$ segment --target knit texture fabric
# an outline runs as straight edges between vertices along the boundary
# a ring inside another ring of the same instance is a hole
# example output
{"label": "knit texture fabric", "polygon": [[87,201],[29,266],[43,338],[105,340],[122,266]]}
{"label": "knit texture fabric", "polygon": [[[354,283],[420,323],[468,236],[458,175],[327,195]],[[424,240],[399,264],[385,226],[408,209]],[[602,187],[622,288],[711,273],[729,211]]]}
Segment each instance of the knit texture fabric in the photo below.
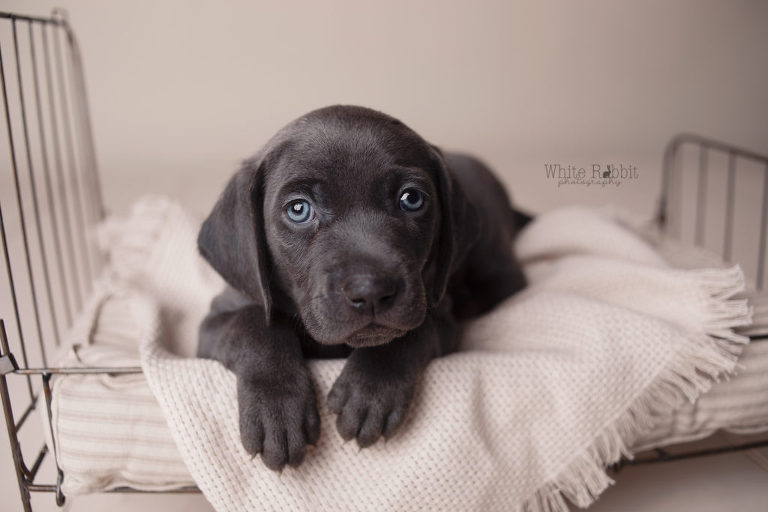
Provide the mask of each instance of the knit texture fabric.
{"label": "knit texture fabric", "polygon": [[193,352],[196,326],[222,283],[195,251],[196,221],[165,199],[149,199],[138,203],[129,221],[114,221],[101,233],[111,253],[112,286],[137,292],[143,298],[131,302],[132,316],[138,320],[142,367],[193,479],[216,509],[225,512],[263,510],[484,510],[566,511],[568,501],[585,508],[611,483],[603,468],[629,454],[628,446],[685,401],[693,401],[717,379],[732,373],[745,339],[732,330],[751,321],[746,301],[732,298],[745,284],[739,267],[690,270],[673,269],[639,236],[608,212],[573,207],[541,215],[521,233],[516,248],[531,286],[464,328],[462,351],[433,361],[426,370],[402,430],[391,439],[360,451],[354,442],[344,443],[335,429],[335,417],[325,406],[325,397],[344,364],[342,359],[309,362],[318,393],[322,430],[320,440],[301,466],[274,473],[246,453],[239,440],[235,376],[217,362],[186,357]]}

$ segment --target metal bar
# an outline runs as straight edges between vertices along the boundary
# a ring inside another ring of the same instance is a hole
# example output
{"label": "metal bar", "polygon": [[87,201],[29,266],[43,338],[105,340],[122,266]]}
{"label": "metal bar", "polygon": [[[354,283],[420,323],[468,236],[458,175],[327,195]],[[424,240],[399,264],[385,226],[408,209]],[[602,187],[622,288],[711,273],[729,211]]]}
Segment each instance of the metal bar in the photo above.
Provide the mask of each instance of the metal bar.
{"label": "metal bar", "polygon": [[[53,459],[56,467],[57,475],[57,480],[55,492],[56,494],[56,502],[59,507],[63,506],[65,499],[61,489],[61,484],[63,480],[63,472],[58,463],[57,448],[57,444],[55,436],[51,434],[52,451]],[[52,395],[50,385],[51,373],[47,373],[42,375],[44,397],[45,399],[46,409],[49,425],[53,426],[52,407]]]}
{"label": "metal bar", "polygon": [[765,262],[766,242],[766,238],[768,227],[768,162],[766,162],[765,166],[763,196],[762,201],[762,205],[760,241],[758,256],[758,261],[757,278],[756,286],[758,290],[762,290],[763,284],[763,278]]}
{"label": "metal bar", "polygon": [[[2,208],[0,204],[0,234],[2,234],[2,242],[7,271],[14,309],[14,313],[25,367],[28,366],[28,362],[24,337],[20,316],[15,284],[11,267],[11,262],[8,249],[5,225],[2,213]],[[0,46],[0,82],[2,85],[2,92],[9,146],[12,166],[14,170],[14,176],[17,177],[17,162],[13,140],[12,129],[6,84],[4,65],[2,55],[2,49]],[[32,400],[33,394],[31,382],[28,378],[28,387],[30,398]],[[29,257],[27,253],[27,262],[29,262]],[[17,198],[18,196],[18,185],[17,187]],[[23,233],[26,231],[22,228]]]}
{"label": "metal bar", "polygon": [[29,482],[33,482],[42,463],[45,457],[48,452],[47,446],[44,444],[35,460],[35,461],[29,471],[29,475],[28,480]]}
{"label": "metal bar", "polygon": [[668,232],[670,212],[669,211],[669,195],[671,184],[672,174],[677,150],[677,146],[674,138],[665,148],[662,165],[662,188],[658,206],[657,223],[661,231]]}
{"label": "metal bar", "polygon": [[706,201],[708,153],[706,146],[700,146],[699,165],[696,212],[695,227],[695,244],[699,246],[704,246],[704,240],[705,206]]}
{"label": "metal bar", "polygon": [[[68,75],[72,83],[70,90],[74,109],[74,117],[77,121],[77,130],[82,158],[82,169],[83,185],[86,191],[88,208],[93,227],[104,218],[104,210],[101,198],[100,185],[96,168],[96,158],[93,140],[93,136],[87,104],[87,99],[81,61],[75,37],[68,23],[65,13],[61,10],[55,10],[53,14],[60,18],[68,49]],[[95,243],[90,243],[89,245],[96,275],[101,273],[105,262]]]}
{"label": "metal bar", "polygon": [[23,426],[26,420],[29,416],[35,409],[36,404],[36,400],[33,400],[26,409],[19,420],[15,425],[16,430],[19,431]]}
{"label": "metal bar", "polygon": [[[44,181],[48,202],[50,224],[54,243],[55,257],[58,267],[59,280],[64,298],[64,309],[67,326],[72,323],[72,313],[70,305],[67,279],[63,261],[59,234],[55,211],[55,204],[48,157],[44,118],[42,108],[38,70],[38,66],[33,33],[33,25],[30,24],[29,30],[30,42],[30,54],[32,66],[35,100],[39,132]],[[58,325],[56,325],[57,346],[60,342]],[[47,261],[47,253],[45,257]]]}
{"label": "metal bar", "polygon": [[187,486],[182,488],[158,491],[146,490],[142,490],[126,487],[122,487],[107,491],[108,494],[115,493],[140,494],[166,493],[173,494],[194,494],[201,493],[201,490],[195,486]]}
{"label": "metal bar", "polygon": [[727,180],[726,203],[726,213],[723,256],[724,260],[730,262],[732,249],[732,238],[734,210],[735,177],[736,161],[735,153],[729,151]]}
{"label": "metal bar", "polygon": [[761,448],[768,446],[768,439],[739,445],[717,447],[678,454],[668,454],[655,458],[649,458],[630,460],[623,460],[619,463],[623,466],[629,466],[647,464],[651,464],[681,460],[738,451]]}
{"label": "metal bar", "polygon": [[[30,289],[38,337],[41,343],[42,338],[35,282],[30,256],[30,251],[24,212],[24,205],[21,192],[18,168],[9,113],[7,91],[5,87],[5,76],[1,49],[0,51],[0,75],[2,76],[3,90],[3,99],[5,108],[8,115],[6,116],[9,139],[9,143],[11,147],[11,155],[16,197],[20,223],[28,280],[30,284]],[[25,366],[28,366],[24,339],[21,338]],[[22,103],[22,119],[25,120],[24,108]]]}
{"label": "metal bar", "polygon": [[[45,247],[42,234],[42,229],[40,221],[39,206],[37,198],[37,190],[32,161],[25,102],[17,32],[16,20],[12,20],[12,29],[17,76],[19,102],[21,109],[22,125],[29,180],[33,205],[34,217],[43,266],[44,281],[47,290],[50,310],[56,338],[58,341],[58,332],[57,323],[51,290],[48,268],[45,259]],[[43,339],[37,294],[36,288],[31,267],[30,259],[28,253],[27,258],[32,299],[39,344],[43,365],[47,367],[47,357]],[[22,201],[17,178],[17,199]],[[22,229],[26,230],[22,216]],[[25,251],[30,250],[25,242]],[[19,203],[19,210],[23,209],[21,203]],[[26,232],[23,237],[26,243]]]}
{"label": "metal bar", "polygon": [[33,492],[56,492],[57,487],[53,484],[28,484],[26,487],[28,491]]}
{"label": "metal bar", "polygon": [[[4,221],[2,211],[2,205],[0,205],[0,234],[2,238],[2,242],[6,271],[8,277],[17,329],[18,336],[21,342],[22,357],[25,367],[28,365],[23,335],[23,330],[21,322],[15,286],[8,248]],[[30,378],[28,378],[27,383],[30,400],[34,400],[34,395]],[[11,353],[9,349],[4,349],[3,355]]]}
{"label": "metal bar", "polygon": [[138,374],[143,373],[142,367],[60,367],[56,368],[23,368],[12,372],[17,375],[45,375],[49,374],[60,375],[77,375],[100,374]]}
{"label": "metal bar", "polygon": [[[29,472],[24,463],[16,428],[14,422],[14,416],[6,378],[6,375],[0,375],[0,399],[2,403],[14,466],[23,508],[25,512],[31,512],[31,499],[29,491],[26,486],[26,476]],[[4,322],[0,318],[0,348],[3,354],[9,354],[10,352]]]}
{"label": "metal bar", "polygon": [[[201,493],[200,489],[195,486],[188,486],[177,489],[157,490],[144,490],[125,487],[121,487],[105,491],[101,491],[102,494],[197,494]],[[27,487],[30,492],[56,492],[56,485],[50,484],[30,484]]]}
{"label": "metal bar", "polygon": [[[663,172],[662,185],[657,216],[657,221],[660,228],[668,234],[671,229],[670,222],[670,207],[677,202],[669,200],[672,187],[672,181],[677,162],[678,150],[684,144],[689,143],[732,154],[738,157],[764,162],[768,161],[768,156],[697,135],[689,133],[682,133],[672,138],[665,148],[662,165]],[[679,237],[679,225],[677,234]]]}
{"label": "metal bar", "polygon": [[675,232],[678,239],[682,238],[683,228],[683,199],[685,194],[682,168],[683,170],[682,156],[676,154],[675,159],[676,179],[676,185],[675,189],[678,197],[673,202],[676,208],[675,225]]}
{"label": "metal bar", "polygon": [[689,133],[685,133],[675,136],[670,145],[678,147],[687,142],[703,146],[723,152],[733,152],[738,156],[763,162],[768,159],[768,155],[761,154],[750,150],[734,146],[712,139]]}
{"label": "metal bar", "polygon": [[105,211],[98,170],[94,139],[87,94],[83,62],[76,36],[69,23],[66,11],[59,9],[54,9],[54,13],[65,32],[69,49],[71,72],[75,85],[76,96],[79,101],[81,128],[81,135],[83,139],[85,155],[88,161],[89,181],[92,190],[96,215],[96,219],[100,221],[104,219]]}
{"label": "metal bar", "polygon": [[32,16],[23,15],[19,15],[7,12],[0,12],[0,18],[15,20],[19,20],[33,22],[38,22],[46,24],[57,24],[60,22],[54,18],[48,18]]}
{"label": "metal bar", "polygon": [[90,293],[95,274],[92,264],[86,236],[88,229],[83,210],[83,203],[80,190],[80,182],[78,168],[76,162],[74,145],[66,84],[62,63],[60,36],[54,33],[54,45],[55,65],[57,72],[61,103],[62,123],[64,130],[69,169],[74,182],[71,188],[74,196],[74,208],[81,230],[77,230],[79,240],[82,251],[80,255],[85,261],[84,266],[87,276],[85,287],[86,292]]}
{"label": "metal bar", "polygon": [[70,38],[72,49],[74,72],[77,77],[81,93],[84,124],[85,129],[84,132],[87,140],[91,161],[91,168],[93,180],[93,185],[97,209],[97,217],[99,221],[103,221],[106,216],[106,212],[104,204],[102,187],[98,170],[99,168],[95,148],[95,143],[88,101],[84,70],[82,59],[77,41],[69,25],[65,23],[65,27]]}
{"label": "metal bar", "polygon": [[54,484],[27,484],[26,489],[30,492],[34,492],[41,493],[39,492],[50,493],[55,493],[57,490],[57,486]]}
{"label": "metal bar", "polygon": [[75,309],[79,310],[84,299],[81,285],[79,272],[77,267],[74,246],[74,238],[72,230],[72,224],[69,213],[69,204],[66,191],[66,180],[63,169],[62,154],[58,130],[58,119],[56,113],[54,88],[50,60],[50,54],[47,33],[47,26],[44,25],[42,29],[47,88],[49,97],[49,105],[52,130],[52,136],[54,147],[54,159],[56,172],[59,185],[59,202],[61,206],[62,217],[70,269],[74,289]]}

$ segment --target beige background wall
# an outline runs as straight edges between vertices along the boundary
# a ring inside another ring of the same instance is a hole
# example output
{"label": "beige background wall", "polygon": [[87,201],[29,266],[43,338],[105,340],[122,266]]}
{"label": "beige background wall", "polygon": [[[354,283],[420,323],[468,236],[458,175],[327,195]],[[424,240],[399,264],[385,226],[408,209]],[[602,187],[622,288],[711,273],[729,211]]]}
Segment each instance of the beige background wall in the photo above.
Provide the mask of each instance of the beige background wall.
{"label": "beige background wall", "polygon": [[[201,213],[209,209],[228,176],[284,123],[311,109],[334,103],[363,104],[397,116],[439,146],[470,151],[484,158],[498,171],[520,205],[538,213],[567,203],[618,204],[644,215],[652,212],[660,183],[661,154],[668,138],[681,131],[693,131],[768,154],[768,2],[755,0],[589,1],[573,2],[448,0],[444,1],[206,1],[0,0],[0,10],[43,15],[56,5],[67,9],[83,52],[89,96],[106,201],[111,211],[124,212],[135,197],[147,192],[169,193]],[[728,510],[759,510],[766,497],[765,472],[739,454],[654,468],[629,469],[594,510]],[[638,166],[638,180],[603,189],[573,185],[561,187],[545,177],[544,163],[584,166],[609,163]],[[72,510],[208,510],[202,497],[96,496],[77,501]],[[0,510],[19,510],[5,432],[0,435],[0,495],[12,498],[0,502]],[[744,209],[736,219],[756,220],[759,184]],[[36,498],[41,510],[55,510],[50,494]],[[0,191],[11,185],[7,172],[0,173]]]}
{"label": "beige background wall", "polygon": [[[201,211],[207,209],[227,175],[284,123],[311,109],[333,103],[352,103],[370,106],[395,115],[440,146],[471,151],[483,157],[501,173],[520,204],[536,211],[575,201],[621,203],[642,213],[651,212],[658,187],[661,153],[668,138],[681,130],[694,131],[768,153],[768,2],[758,1],[647,1],[643,2],[441,1],[185,1],[2,0],[2,9],[44,14],[55,4],[66,8],[82,45],[99,157],[109,204],[121,210],[130,198],[148,189],[176,193],[181,189]],[[545,178],[544,164],[549,162],[590,166],[594,163],[630,163],[639,167],[639,180],[606,190],[560,187]]]}

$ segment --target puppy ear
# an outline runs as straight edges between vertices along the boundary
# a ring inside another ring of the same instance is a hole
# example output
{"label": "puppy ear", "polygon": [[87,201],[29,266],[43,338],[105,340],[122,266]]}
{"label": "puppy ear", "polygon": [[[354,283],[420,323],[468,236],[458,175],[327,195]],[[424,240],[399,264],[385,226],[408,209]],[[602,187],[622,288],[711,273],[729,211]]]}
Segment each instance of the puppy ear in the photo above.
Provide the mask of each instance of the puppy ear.
{"label": "puppy ear", "polygon": [[432,279],[431,287],[428,291],[429,297],[432,306],[437,305],[445,295],[451,275],[467,254],[472,244],[478,236],[478,218],[475,209],[468,200],[461,187],[449,168],[439,148],[432,146],[434,159],[437,165],[437,185],[440,204],[440,214],[437,238],[433,244],[429,271]]}
{"label": "puppy ear", "polygon": [[263,163],[259,158],[244,162],[244,166],[232,177],[210,214],[201,227],[197,241],[200,253],[225,280],[229,285],[253,299],[262,302],[268,324],[270,319],[272,298],[269,284],[268,257],[263,219]]}

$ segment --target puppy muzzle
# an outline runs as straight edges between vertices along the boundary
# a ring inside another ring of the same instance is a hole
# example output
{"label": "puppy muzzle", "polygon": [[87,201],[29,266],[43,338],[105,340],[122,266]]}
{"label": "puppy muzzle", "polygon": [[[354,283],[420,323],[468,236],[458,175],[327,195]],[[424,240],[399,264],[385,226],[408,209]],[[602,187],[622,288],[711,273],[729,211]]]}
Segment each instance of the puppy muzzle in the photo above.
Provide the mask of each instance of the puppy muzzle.
{"label": "puppy muzzle", "polygon": [[348,272],[341,276],[337,275],[325,282],[325,291],[314,295],[321,298],[312,301],[302,314],[306,328],[317,342],[329,344],[345,343],[355,348],[385,344],[401,336],[421,323],[425,312],[424,295],[420,277],[416,275],[403,275],[399,272],[378,272],[369,267],[356,272]]}

